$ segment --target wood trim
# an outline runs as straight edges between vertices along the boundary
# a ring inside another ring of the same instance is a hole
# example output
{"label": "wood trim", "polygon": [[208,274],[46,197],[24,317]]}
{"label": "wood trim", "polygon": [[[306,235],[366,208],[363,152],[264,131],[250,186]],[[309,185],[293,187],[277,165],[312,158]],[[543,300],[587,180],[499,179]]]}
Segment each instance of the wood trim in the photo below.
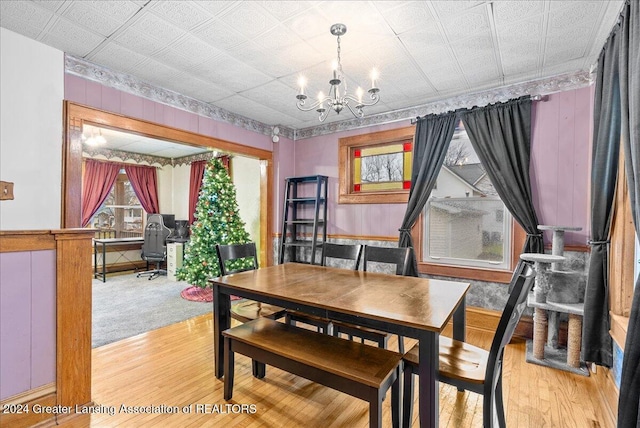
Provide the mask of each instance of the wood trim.
{"label": "wood trim", "polygon": [[607,419],[602,426],[613,427],[617,426],[618,403],[619,397],[619,391],[615,384],[612,371],[602,366],[595,366],[595,371],[591,370],[591,375],[595,380],[596,386],[601,398],[600,401],[604,403],[604,410],[603,414]]}
{"label": "wood trim", "polygon": [[[38,399],[50,394],[55,394],[56,390],[56,386],[55,382],[51,382],[51,383],[40,386],[23,392],[7,398],[1,401],[0,402],[0,406],[8,404],[15,404],[24,403]],[[0,414],[2,414],[1,410]]]}
{"label": "wood trim", "polygon": [[413,139],[415,132],[415,126],[406,127],[342,138],[338,139],[339,149],[338,147],[339,191],[338,203],[345,204],[363,203],[368,204],[407,203],[409,191],[404,190],[377,192],[365,192],[353,193],[351,190],[353,187],[352,179],[353,175],[351,157],[352,150],[357,147],[364,147],[389,143],[398,140]]}
{"label": "wood trim", "polygon": [[55,241],[49,230],[35,230],[31,231],[0,231],[0,253],[11,252],[37,251],[42,250],[50,250],[55,249]]}
{"label": "wood trim", "polygon": [[57,252],[57,277],[56,281],[57,289],[56,299],[57,303],[56,353],[57,359],[56,367],[57,405],[72,406],[85,404],[91,402],[91,290],[92,266],[87,256],[92,250],[92,239],[95,233],[93,229],[51,231],[55,236]]}
{"label": "wood trim", "polygon": [[[233,153],[263,160],[271,161],[273,155],[271,151],[251,147],[228,141],[171,127],[100,110],[65,100],[63,110],[65,114],[65,123],[63,149],[63,184],[62,227],[81,227],[82,159],[82,146],[80,138],[83,124],[87,123],[97,126],[115,129],[149,137],[171,141],[199,147],[207,147],[225,152]],[[270,181],[267,185],[272,186]]]}
{"label": "wood trim", "polygon": [[[43,407],[56,406],[57,402],[56,392],[46,393],[44,389],[37,388],[33,390],[27,391],[28,395],[17,401],[11,398],[0,403],[0,410],[4,407],[3,405],[8,403],[24,405],[30,411],[27,413],[3,413],[0,411],[0,426],[5,427],[22,428],[31,427],[38,424],[42,424],[49,421],[53,421],[56,416],[54,413],[39,413],[32,411],[34,405],[38,405]],[[40,396],[36,397],[34,395],[38,394],[38,389]],[[53,387],[55,390],[55,383]]]}
{"label": "wood trim", "polygon": [[610,311],[610,328],[611,328],[609,332],[613,339],[615,341],[622,351],[624,351],[629,321],[629,317],[618,315]]}

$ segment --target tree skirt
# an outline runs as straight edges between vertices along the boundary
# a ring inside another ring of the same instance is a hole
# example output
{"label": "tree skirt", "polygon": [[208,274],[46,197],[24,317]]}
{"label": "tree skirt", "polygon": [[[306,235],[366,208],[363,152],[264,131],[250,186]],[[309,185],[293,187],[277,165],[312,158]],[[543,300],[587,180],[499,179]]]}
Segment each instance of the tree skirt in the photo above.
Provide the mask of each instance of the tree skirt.
{"label": "tree skirt", "polygon": [[[181,297],[185,299],[190,301],[205,302],[213,302],[213,289],[210,287],[204,288],[196,286],[192,286],[185,289],[181,291]],[[231,300],[237,300],[241,298],[236,296],[231,296]]]}

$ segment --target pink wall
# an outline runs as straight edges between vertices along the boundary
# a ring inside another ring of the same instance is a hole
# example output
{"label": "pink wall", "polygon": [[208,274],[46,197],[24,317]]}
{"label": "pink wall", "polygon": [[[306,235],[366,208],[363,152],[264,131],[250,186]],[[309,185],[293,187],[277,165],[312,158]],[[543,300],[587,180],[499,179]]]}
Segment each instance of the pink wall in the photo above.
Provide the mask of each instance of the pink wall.
{"label": "pink wall", "polygon": [[[533,102],[531,173],[533,199],[541,224],[579,226],[584,229],[579,232],[567,233],[565,241],[567,245],[585,245],[589,235],[588,208],[590,150],[593,100],[590,87],[549,95],[547,102]],[[329,176],[330,203],[328,207],[329,226],[327,233],[366,236],[398,236],[397,230],[400,226],[407,204],[338,204],[338,139],[343,137],[408,126],[409,120],[398,123],[321,136],[297,141],[295,145],[295,175],[306,175],[323,174]],[[545,239],[549,244],[552,236],[547,233]]]}
{"label": "pink wall", "polygon": [[407,120],[401,122],[342,132],[296,141],[295,146],[295,175],[300,176],[321,174],[329,177],[328,226],[326,231],[330,234],[368,236],[399,237],[398,230],[406,209],[406,204],[338,204],[339,185],[338,178],[338,140],[344,137],[381,131],[409,126],[411,121]]}
{"label": "pink wall", "polygon": [[0,253],[0,343],[11,346],[0,346],[0,400],[54,382],[56,377],[56,255],[54,250],[28,252]]}
{"label": "pink wall", "polygon": [[[565,245],[586,245],[590,233],[589,216],[589,196],[592,128],[593,118],[593,87],[587,87],[576,90],[566,91],[548,96],[546,101],[534,103],[532,123],[532,141],[531,180],[535,207],[541,224],[583,227],[580,232],[566,232],[565,237]],[[545,242],[551,242],[551,232],[545,232]]]}
{"label": "pink wall", "polygon": [[65,99],[74,102],[102,110],[156,123],[244,145],[269,151],[273,151],[273,145],[270,136],[254,132],[229,124],[169,106],[102,85],[102,84],[69,74],[65,74]]}

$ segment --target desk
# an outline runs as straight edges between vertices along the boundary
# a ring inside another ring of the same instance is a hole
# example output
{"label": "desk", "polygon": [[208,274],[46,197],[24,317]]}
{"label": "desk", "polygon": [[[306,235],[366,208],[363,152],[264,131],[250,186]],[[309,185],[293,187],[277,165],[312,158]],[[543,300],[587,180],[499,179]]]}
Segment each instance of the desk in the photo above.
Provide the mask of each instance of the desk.
{"label": "desk", "polygon": [[[130,238],[116,238],[94,239],[94,278],[101,278],[104,283],[106,280],[106,247],[125,244],[144,244],[144,237],[132,237]],[[97,258],[98,254],[98,246],[102,247],[101,251],[102,259],[102,268],[101,272],[98,272],[98,262]],[[124,257],[123,252],[120,251],[121,257]]]}
{"label": "desk", "polygon": [[454,337],[464,340],[464,326],[465,296],[469,288],[468,283],[399,276],[294,263],[287,263],[212,279],[214,299],[214,358],[215,374],[218,379],[223,378],[223,340],[222,331],[230,327],[230,294],[343,322],[354,323],[367,327],[418,339],[420,360],[419,385],[420,426],[425,427],[438,427],[439,409],[438,384],[436,376],[439,358],[438,338],[449,320],[454,317]]}

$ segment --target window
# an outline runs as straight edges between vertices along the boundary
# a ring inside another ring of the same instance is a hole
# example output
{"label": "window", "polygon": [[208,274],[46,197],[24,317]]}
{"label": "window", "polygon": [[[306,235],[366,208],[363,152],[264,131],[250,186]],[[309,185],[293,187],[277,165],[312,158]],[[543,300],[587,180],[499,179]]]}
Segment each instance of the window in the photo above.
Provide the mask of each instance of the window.
{"label": "window", "polygon": [[90,221],[90,227],[98,229],[97,235],[101,238],[143,237],[145,213],[129,181],[123,168],[119,174],[109,195]]}
{"label": "window", "polygon": [[443,166],[437,179],[438,187],[434,189],[423,211],[421,260],[425,263],[500,270],[509,270],[512,258],[511,249],[511,237],[512,223],[510,214],[498,196],[485,171],[471,145],[461,121],[457,126]]}
{"label": "window", "polygon": [[410,188],[414,126],[344,138],[339,139],[339,174],[340,188],[339,203],[398,203],[407,202]]}

